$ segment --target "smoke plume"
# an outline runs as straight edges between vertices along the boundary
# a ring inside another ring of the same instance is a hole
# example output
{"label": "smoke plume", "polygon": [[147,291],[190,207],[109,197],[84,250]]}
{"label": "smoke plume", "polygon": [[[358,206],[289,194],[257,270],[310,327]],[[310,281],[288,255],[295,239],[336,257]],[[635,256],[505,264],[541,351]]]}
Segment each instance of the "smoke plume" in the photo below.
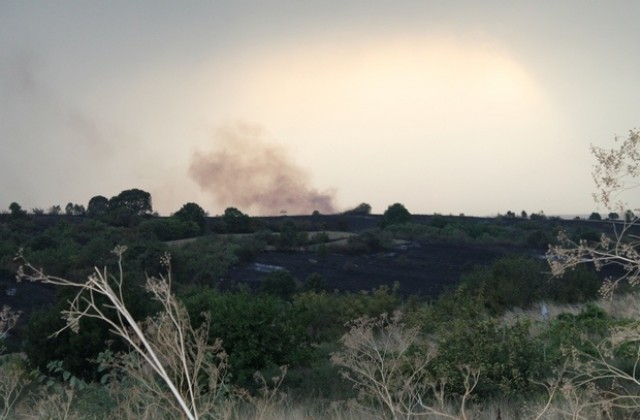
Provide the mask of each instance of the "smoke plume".
{"label": "smoke plume", "polygon": [[208,153],[196,152],[193,157],[190,168],[190,175],[202,189],[210,193],[219,204],[226,207],[237,207],[241,210],[264,215],[273,215],[285,212],[289,214],[309,214],[316,210],[322,213],[335,213],[332,193],[320,192],[308,185],[309,177],[303,168],[290,161],[283,149],[264,141],[262,131],[259,127],[243,124],[235,124],[222,127],[217,132],[215,138],[215,148]]}

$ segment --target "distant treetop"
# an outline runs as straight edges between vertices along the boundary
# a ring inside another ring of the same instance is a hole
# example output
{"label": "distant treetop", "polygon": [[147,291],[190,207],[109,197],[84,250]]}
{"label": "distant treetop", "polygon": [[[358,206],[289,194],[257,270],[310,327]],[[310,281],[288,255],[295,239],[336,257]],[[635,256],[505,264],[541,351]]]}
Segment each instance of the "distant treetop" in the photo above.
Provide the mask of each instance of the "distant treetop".
{"label": "distant treetop", "polygon": [[362,203],[350,210],[345,211],[344,214],[347,215],[369,215],[371,212],[371,206],[367,203]]}

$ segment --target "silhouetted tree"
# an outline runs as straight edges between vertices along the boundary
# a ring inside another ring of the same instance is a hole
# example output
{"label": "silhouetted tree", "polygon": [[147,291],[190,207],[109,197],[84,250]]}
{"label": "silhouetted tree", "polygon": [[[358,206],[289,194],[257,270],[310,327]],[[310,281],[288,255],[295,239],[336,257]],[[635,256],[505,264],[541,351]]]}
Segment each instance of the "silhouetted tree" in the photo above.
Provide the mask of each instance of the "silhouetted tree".
{"label": "silhouetted tree", "polygon": [[26,216],[27,212],[24,210],[22,208],[18,203],[14,202],[12,202],[9,206],[10,214],[15,217]]}
{"label": "silhouetted tree", "polygon": [[85,213],[85,209],[83,205],[75,204],[74,204],[70,202],[65,206],[65,214],[68,215],[74,215],[78,216],[86,214]]}
{"label": "silhouetted tree", "polygon": [[141,216],[152,213],[152,202],[150,193],[139,189],[130,189],[122,191],[122,192],[109,200],[109,207],[111,211],[123,208],[130,210],[135,215]]}
{"label": "silhouetted tree", "polygon": [[190,202],[183,205],[173,216],[183,221],[188,222],[193,222],[197,224],[202,234],[205,231],[206,223],[206,213],[197,203]]}
{"label": "silhouetted tree", "polygon": [[48,214],[53,215],[58,215],[60,214],[62,210],[60,205],[54,205],[50,207],[48,211]]}
{"label": "silhouetted tree", "polygon": [[529,217],[531,221],[532,220],[546,220],[547,217],[546,216],[543,211],[541,211],[537,213],[531,213]]}
{"label": "silhouetted tree", "polygon": [[407,223],[411,221],[411,215],[407,209],[403,205],[399,203],[391,204],[384,213],[382,218],[381,225],[383,228],[391,225]]}
{"label": "silhouetted tree", "polygon": [[235,207],[230,207],[226,209],[222,218],[225,226],[225,231],[229,232],[238,233],[245,233],[250,232],[251,228],[251,220],[249,216],[243,213]]}
{"label": "silhouetted tree", "polygon": [[631,211],[630,209],[625,212],[625,221],[628,223],[634,222],[635,216],[632,210]]}
{"label": "silhouetted tree", "polygon": [[589,217],[588,220],[598,221],[602,220],[602,219],[601,215],[597,212],[592,212]]}
{"label": "silhouetted tree", "polygon": [[91,198],[88,203],[87,210],[87,215],[91,217],[96,217],[103,216],[107,214],[109,210],[109,200],[103,196],[99,195]]}
{"label": "silhouetted tree", "polygon": [[344,212],[344,214],[351,215],[369,215],[371,212],[371,206],[367,203],[362,203],[350,210]]}

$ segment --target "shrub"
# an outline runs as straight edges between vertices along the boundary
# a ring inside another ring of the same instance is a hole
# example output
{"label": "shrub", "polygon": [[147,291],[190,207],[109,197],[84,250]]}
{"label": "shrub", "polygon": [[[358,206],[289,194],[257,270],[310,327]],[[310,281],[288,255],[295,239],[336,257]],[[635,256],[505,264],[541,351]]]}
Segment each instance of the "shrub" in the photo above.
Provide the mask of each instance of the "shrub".
{"label": "shrub", "polygon": [[290,300],[295,292],[297,288],[296,280],[290,272],[283,270],[279,270],[269,274],[261,281],[260,288],[261,292],[277,296],[285,300]]}
{"label": "shrub", "polygon": [[464,376],[460,374],[458,367],[465,364],[479,371],[478,383],[476,390],[477,394],[486,397],[500,395],[513,396],[532,391],[531,381],[545,375],[542,348],[537,340],[531,337],[529,322],[518,322],[512,326],[501,326],[496,319],[484,318],[471,321],[458,319],[441,325],[438,335],[438,355],[432,365],[432,371],[437,378],[449,378],[452,393],[464,392]]}

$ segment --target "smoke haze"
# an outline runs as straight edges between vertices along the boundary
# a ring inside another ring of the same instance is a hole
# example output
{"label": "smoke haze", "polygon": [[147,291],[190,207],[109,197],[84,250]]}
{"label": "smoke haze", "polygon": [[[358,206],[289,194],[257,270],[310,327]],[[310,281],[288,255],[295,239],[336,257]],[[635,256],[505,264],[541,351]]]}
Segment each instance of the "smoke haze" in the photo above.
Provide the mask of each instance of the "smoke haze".
{"label": "smoke haze", "polygon": [[258,127],[245,124],[226,125],[217,131],[215,137],[215,148],[209,152],[196,152],[193,156],[189,172],[193,180],[218,203],[225,207],[238,207],[240,210],[262,215],[273,215],[285,212],[289,214],[309,214],[316,210],[324,214],[336,212],[333,202],[333,192],[320,192],[309,186],[309,177],[305,170],[291,161],[284,150],[265,141],[262,130]]}

